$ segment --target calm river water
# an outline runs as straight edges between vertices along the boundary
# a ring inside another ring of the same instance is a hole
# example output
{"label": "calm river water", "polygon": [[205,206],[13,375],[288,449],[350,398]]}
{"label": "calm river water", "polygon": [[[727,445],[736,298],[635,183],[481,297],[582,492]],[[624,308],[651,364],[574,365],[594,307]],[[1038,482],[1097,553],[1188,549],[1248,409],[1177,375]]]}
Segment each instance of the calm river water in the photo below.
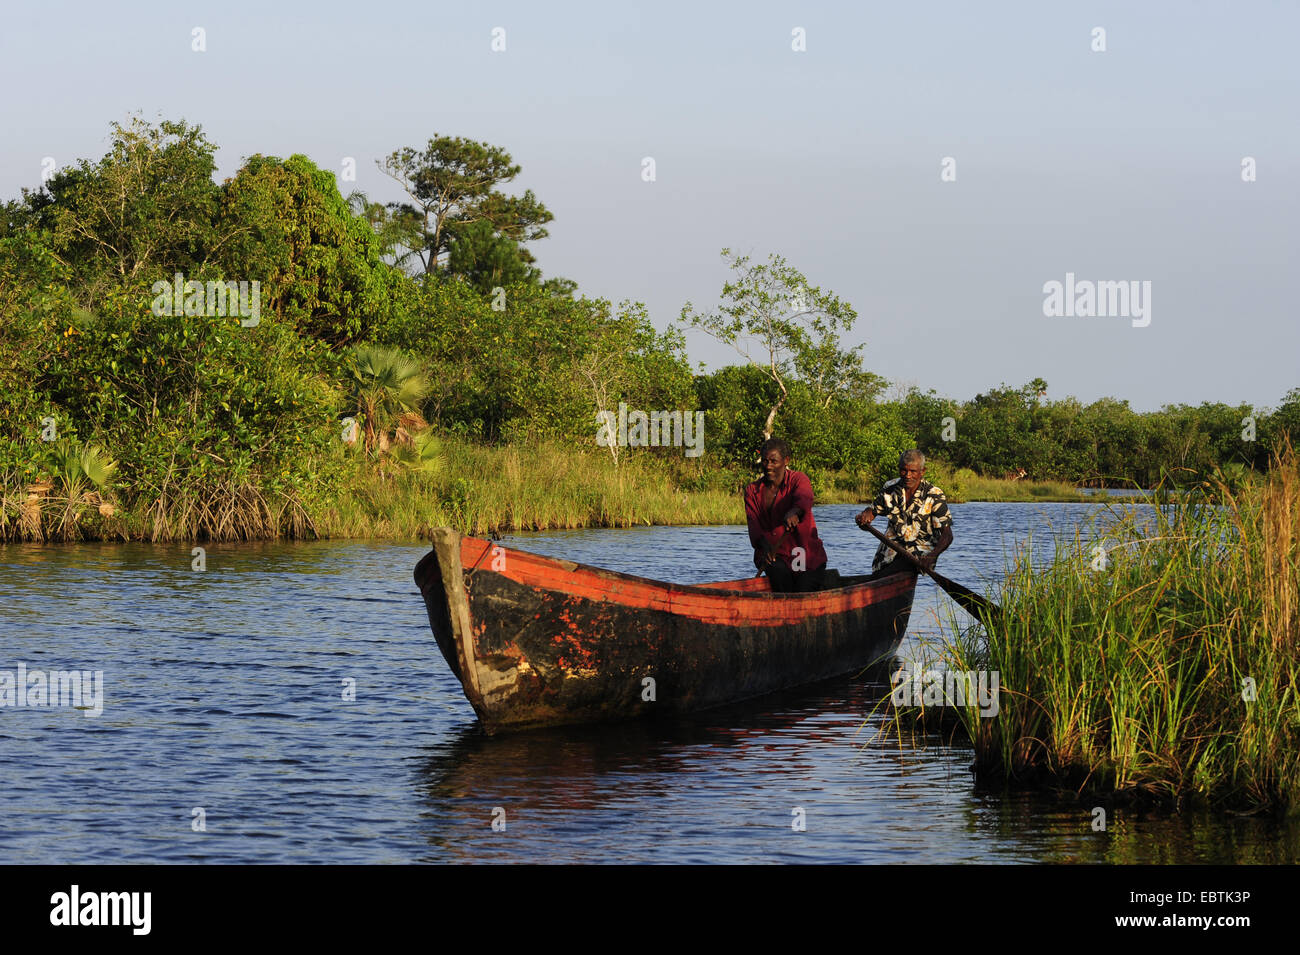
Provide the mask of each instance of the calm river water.
{"label": "calm river water", "polygon": [[[848,679],[702,715],[677,724],[632,724],[486,738],[435,644],[410,573],[424,546],[327,543],[209,545],[205,571],[195,571],[189,545],[0,546],[0,671],[101,670],[104,701],[101,716],[66,708],[0,707],[0,858],[9,863],[582,861],[587,862],[1291,862],[1300,858],[1298,827],[1224,815],[1112,816],[1108,832],[1092,832],[1088,808],[975,787],[969,750],[934,737],[883,745],[871,710],[886,688]],[[508,544],[638,574],[685,582],[739,577],[752,570],[743,527],[675,527],[517,535]],[[1001,575],[1004,550],[1032,535],[1041,544],[1097,513],[1094,504],[955,504],[956,542],[940,564],[944,574],[980,589]],[[849,573],[868,569],[875,542],[851,524],[855,506],[821,506],[816,513],[833,565]],[[902,655],[917,658],[949,623],[950,602],[931,582],[923,581]],[[807,830],[791,827],[799,809]]]}

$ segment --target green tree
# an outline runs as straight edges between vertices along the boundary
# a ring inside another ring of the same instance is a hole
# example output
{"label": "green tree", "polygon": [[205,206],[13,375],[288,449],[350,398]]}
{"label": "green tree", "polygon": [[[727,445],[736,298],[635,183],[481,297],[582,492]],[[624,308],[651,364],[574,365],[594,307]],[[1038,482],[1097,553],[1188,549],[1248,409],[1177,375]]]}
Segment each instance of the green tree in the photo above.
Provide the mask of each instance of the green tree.
{"label": "green tree", "polygon": [[769,409],[780,397],[776,383],[763,369],[753,364],[723,366],[710,374],[698,376],[694,382],[698,408],[706,413],[706,428],[711,455],[717,454],[725,461],[752,471],[756,466],[762,431]]}
{"label": "green tree", "polygon": [[46,373],[60,345],[66,341],[70,318],[78,311],[68,284],[68,270],[48,246],[48,233],[34,229],[0,238],[0,480],[11,475],[19,483],[34,477],[43,460],[44,448],[40,435],[47,419],[52,419],[60,436],[72,430],[66,413],[51,396],[46,385]]}
{"label": "green tree", "polygon": [[1035,433],[1035,404],[1024,388],[1016,389],[1004,385],[977,396],[965,405],[953,447],[954,463],[986,474],[997,475],[1022,468],[1032,476],[1039,477],[1049,456],[1043,435]]}
{"label": "green tree", "polygon": [[1063,400],[1046,403],[1043,407],[1041,432],[1050,438],[1043,472],[1039,477],[1075,482],[1098,478],[1097,451],[1090,422],[1081,403],[1071,396]]}
{"label": "green tree", "polygon": [[213,181],[215,147],[203,135],[200,127],[164,120],[153,126],[136,116],[127,127],[113,122],[111,151],[95,164],[86,160],[55,175],[42,194],[28,194],[29,206],[37,224],[51,228],[53,248],[70,269],[78,300],[86,307],[97,305],[110,288],[125,289],[169,271],[195,272],[221,240],[212,226],[220,194]]}
{"label": "green tree", "polygon": [[[679,331],[671,326],[662,334],[653,327],[644,304],[623,301],[614,314],[603,301],[604,311],[595,313],[591,336],[585,347],[573,357],[572,370],[584,384],[595,412],[616,412],[621,401],[638,410],[690,410],[691,378],[686,358],[684,340]],[[620,447],[615,442],[609,446],[615,465],[619,462]]]}
{"label": "green tree", "polygon": [[600,306],[593,302],[560,299],[529,283],[504,288],[504,309],[496,310],[497,296],[484,296],[466,282],[432,282],[421,288],[415,313],[387,320],[376,332],[377,341],[406,350],[427,365],[437,386],[425,402],[424,417],[444,430],[468,434],[491,442],[526,436],[571,435],[588,408],[581,380],[572,372],[572,361],[589,347]]}
{"label": "green tree", "polygon": [[960,404],[954,400],[938,396],[933,389],[924,393],[913,386],[897,405],[901,427],[915,437],[916,446],[929,456],[951,457],[951,442],[961,434],[960,418],[963,412]]}
{"label": "green tree", "polygon": [[857,313],[832,293],[810,285],[805,277],[778,255],[771,255],[767,264],[751,265],[748,256],[733,255],[730,249],[721,250],[737,277],[724,284],[718,310],[699,314],[688,301],[681,311],[682,321],[735,348],[751,364],[763,370],[777,388],[777,397],[768,409],[762,430],[764,437],[771,437],[778,412],[790,395],[789,382],[803,380],[825,409],[837,393],[867,390],[874,386],[877,391],[884,382],[861,369],[860,345],[846,351],[840,348],[838,331],[851,329]]}
{"label": "green tree", "polygon": [[261,281],[262,307],[290,320],[300,334],[336,345],[349,345],[367,336],[376,320],[387,315],[402,302],[400,285],[411,280],[383,260],[384,248],[366,217],[357,215],[339,193],[334,176],[298,154],[286,160],[254,154],[222,190],[220,222],[231,237],[222,250],[223,277]]}
{"label": "green tree", "polygon": [[1300,387],[1288,392],[1278,407],[1270,412],[1265,418],[1257,432],[1260,439],[1256,454],[1256,462],[1259,467],[1267,465],[1269,456],[1278,445],[1288,443],[1293,447],[1300,448]]}
{"label": "green tree", "polygon": [[418,304],[408,315],[392,317],[376,328],[376,341],[406,350],[426,365],[436,386],[424,404],[424,417],[443,431],[465,434],[491,441],[552,437],[594,440],[595,396],[584,366],[598,376],[607,375],[606,394],[615,404],[622,399],[648,408],[671,409],[690,401],[690,374],[679,332],[656,333],[641,304],[624,302],[615,310],[608,301],[559,297],[543,287],[527,283],[505,286],[503,296],[483,295],[464,282],[434,282],[421,287]]}
{"label": "green tree", "polygon": [[1091,443],[1091,456],[1095,464],[1095,472],[1087,476],[1099,478],[1109,484],[1133,481],[1143,487],[1149,487],[1159,480],[1164,465],[1151,448],[1153,418],[1133,412],[1127,401],[1105,396],[1083,408],[1084,426]]}
{"label": "green tree", "polygon": [[517,242],[498,233],[490,221],[480,220],[455,229],[451,243],[447,269],[450,274],[460,277],[480,292],[486,294],[497,288],[522,283],[535,283],[540,281],[540,271],[525,262],[524,251]]}
{"label": "green tree", "polygon": [[153,516],[154,538],[197,535],[226,539],[278,531],[281,514],[291,532],[300,532],[301,507],[327,489],[336,466],[329,453],[339,447],[336,419],[342,399],[333,380],[337,361],[322,345],[299,338],[286,323],[266,318],[255,328],[241,328],[239,319],[151,313],[148,290],[100,313],[74,312],[39,371],[41,390],[78,431],[110,451],[119,463],[119,494],[146,505]]}
{"label": "green tree", "polygon": [[392,152],[379,167],[402,187],[412,202],[393,205],[394,211],[420,223],[419,247],[415,250],[427,275],[436,272],[457,235],[477,223],[487,223],[494,233],[516,244],[521,262],[532,266],[534,258],[522,247],[522,243],[546,237],[545,225],[554,217],[529,189],[518,198],[501,193],[497,187],[514,179],[520,171],[508,152],[497,146],[458,137],[432,137],[423,151],[408,146]]}
{"label": "green tree", "polygon": [[422,222],[412,209],[390,208],[383,203],[371,201],[363,191],[355,190],[347,198],[347,204],[354,214],[366,220],[375,232],[381,249],[381,253],[387,263],[405,272],[413,259],[419,260],[417,252],[422,234]]}
{"label": "green tree", "polygon": [[396,349],[367,344],[356,347],[349,367],[356,409],[363,421],[365,449],[372,454],[376,448],[386,450],[390,442],[388,434],[399,415],[417,410],[430,391],[430,385],[418,362]]}

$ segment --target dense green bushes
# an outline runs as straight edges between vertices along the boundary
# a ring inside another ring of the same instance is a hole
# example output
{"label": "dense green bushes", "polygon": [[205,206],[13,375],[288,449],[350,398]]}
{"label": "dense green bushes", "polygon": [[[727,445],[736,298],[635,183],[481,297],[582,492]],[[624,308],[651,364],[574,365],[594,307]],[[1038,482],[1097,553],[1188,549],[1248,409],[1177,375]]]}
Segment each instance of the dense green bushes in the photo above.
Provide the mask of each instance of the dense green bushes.
{"label": "dense green bushes", "polygon": [[1031,479],[1102,485],[1151,487],[1162,480],[1177,485],[1194,484],[1230,462],[1262,470],[1268,466],[1269,455],[1279,439],[1300,437],[1300,390],[1292,390],[1274,411],[1214,403],[1197,406],[1172,405],[1153,412],[1135,413],[1126,402],[1107,397],[1085,406],[1074,398],[1051,401],[1045,398],[1046,383],[1039,379],[1021,388],[997,388],[963,403],[914,390],[900,402],[903,425],[926,453],[985,475],[997,476],[1023,468]]}
{"label": "dense green bushes", "polygon": [[[230,180],[213,182],[215,148],[196,125],[136,121],[114,126],[110,151],[98,161],[82,161],[0,209],[0,536],[43,536],[59,490],[57,462],[96,446],[117,466],[91,499],[64,493],[56,537],[98,533],[230,537],[312,532],[350,485],[388,479],[416,462],[428,471],[434,446],[416,438],[424,428],[471,443],[557,449],[606,457],[615,474],[630,464],[658,469],[667,502],[674,493],[730,495],[749,479],[768,413],[775,407],[775,432],[793,443],[796,466],[817,476],[824,497],[864,498],[893,473],[899,452],[917,444],[936,459],[936,477],[959,469],[988,475],[1024,468],[1031,479],[1150,484],[1165,473],[1191,481],[1220,464],[1262,465],[1268,443],[1285,434],[1300,435],[1300,390],[1270,414],[1222,404],[1138,414],[1119,401],[1046,400],[1046,382],[993,390],[964,403],[914,391],[897,402],[878,400],[882,379],[861,367],[859,349],[841,349],[836,336],[855,316],[848,304],[807,285],[783,260],[749,269],[720,318],[695,318],[728,335],[729,322],[754,307],[786,342],[779,383],[764,368],[746,364],[693,375],[679,330],[658,331],[642,304],[575,297],[567,279],[543,279],[521,242],[542,236],[549,215],[532,197],[479,196],[490,217],[448,219],[442,259],[401,243],[431,241],[415,210],[340,196],[334,177],[304,157],[251,156]],[[597,443],[597,411],[704,411],[704,455],[686,458],[683,447],[607,448]],[[356,365],[359,345],[399,350],[393,361],[427,384],[414,402],[378,400]],[[224,282],[244,283],[243,312],[211,301]],[[798,322],[782,316],[790,294],[806,305]],[[427,269],[414,277],[391,263],[421,260]],[[1243,437],[1244,419],[1257,431],[1253,442]],[[437,140],[458,155],[465,143]],[[346,441],[354,424],[366,440]]]}

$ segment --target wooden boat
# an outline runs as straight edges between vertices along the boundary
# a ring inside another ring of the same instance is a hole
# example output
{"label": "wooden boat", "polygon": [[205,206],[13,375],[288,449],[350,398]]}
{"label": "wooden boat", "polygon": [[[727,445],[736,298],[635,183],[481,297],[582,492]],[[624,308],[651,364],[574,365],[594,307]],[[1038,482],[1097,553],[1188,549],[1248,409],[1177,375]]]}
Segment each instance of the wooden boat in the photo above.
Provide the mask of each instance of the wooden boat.
{"label": "wooden boat", "polygon": [[840,577],[841,587],[808,594],[773,594],[767,577],[694,585],[674,584],[527,553],[441,528],[433,532],[433,549],[416,565],[415,574],[437,643],[487,732],[681,713],[720,705],[861,670],[889,659],[905,633],[916,584],[916,574],[903,573],[877,581]]}

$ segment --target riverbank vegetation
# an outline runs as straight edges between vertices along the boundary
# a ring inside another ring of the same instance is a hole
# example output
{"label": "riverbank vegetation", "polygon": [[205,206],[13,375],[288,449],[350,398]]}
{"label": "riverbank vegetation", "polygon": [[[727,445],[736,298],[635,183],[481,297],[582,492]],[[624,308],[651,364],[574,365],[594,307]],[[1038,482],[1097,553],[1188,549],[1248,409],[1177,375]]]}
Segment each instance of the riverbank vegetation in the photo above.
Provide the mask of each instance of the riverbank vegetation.
{"label": "riverbank vegetation", "polygon": [[995,715],[984,716],[970,704],[954,710],[975,748],[978,776],[1017,785],[1048,785],[1072,792],[1089,801],[1112,798],[1177,806],[1196,803],[1231,810],[1300,812],[1300,461],[1286,449],[1263,483],[1238,493],[1226,481],[1208,482],[1201,493],[1177,496],[1163,508],[1122,510],[1103,540],[1061,545],[1049,566],[1032,566],[1027,547],[1007,576],[999,599],[1003,615],[964,632],[946,652],[945,667],[954,670],[999,673],[1000,702]]}
{"label": "riverbank vegetation", "polygon": [[[1079,484],[1147,487],[1160,479],[1189,488],[1218,467],[1240,484],[1268,464],[1263,449],[1280,434],[1300,434],[1300,389],[1271,409],[1211,404],[1140,414],[1119,400],[1049,400],[1041,379],[961,401],[894,387],[840,340],[858,318],[849,303],[813,285],[777,255],[761,265],[727,254],[732,273],[715,309],[682,308],[681,323],[732,343],[759,342],[756,359],[703,374],[690,365],[682,327],[659,328],[640,303],[587,298],[569,278],[544,277],[527,245],[543,239],[553,215],[536,196],[504,191],[520,169],[502,148],[448,136],[394,151],[381,165],[405,196],[390,204],[340,192],[335,175],[302,156],[250,156],[230,179],[214,181],[216,146],[188,122],[136,120],[113,126],[108,154],[59,169],[40,186],[0,206],[0,539],[241,539],[287,535],[412,536],[442,520],[468,530],[738,520],[736,500],[766,430],[786,436],[824,501],[867,500],[894,471],[899,451],[918,445],[935,460],[930,476],[955,499],[1069,500]],[[663,446],[637,446],[641,412],[682,415]],[[598,412],[618,424],[602,443]],[[703,436],[679,425],[703,415]]]}
{"label": "riverbank vegetation", "polygon": [[[411,539],[437,526],[457,526],[473,534],[601,526],[744,523],[743,507],[729,484],[739,478],[691,466],[656,466],[634,459],[615,469],[606,454],[554,444],[490,447],[455,437],[436,440],[390,459],[389,466],[376,470],[361,448],[339,447],[316,462],[330,477],[332,492],[317,502],[292,494],[266,495],[249,486],[206,498],[179,493],[167,498],[159,488],[124,507],[103,503],[99,493],[65,486],[62,479],[35,487],[36,494],[5,495],[0,507],[0,539],[65,540],[88,539],[122,540],[251,539],[290,534],[298,537]],[[37,496],[44,521],[33,518]],[[420,450],[433,455],[417,461]]]}

